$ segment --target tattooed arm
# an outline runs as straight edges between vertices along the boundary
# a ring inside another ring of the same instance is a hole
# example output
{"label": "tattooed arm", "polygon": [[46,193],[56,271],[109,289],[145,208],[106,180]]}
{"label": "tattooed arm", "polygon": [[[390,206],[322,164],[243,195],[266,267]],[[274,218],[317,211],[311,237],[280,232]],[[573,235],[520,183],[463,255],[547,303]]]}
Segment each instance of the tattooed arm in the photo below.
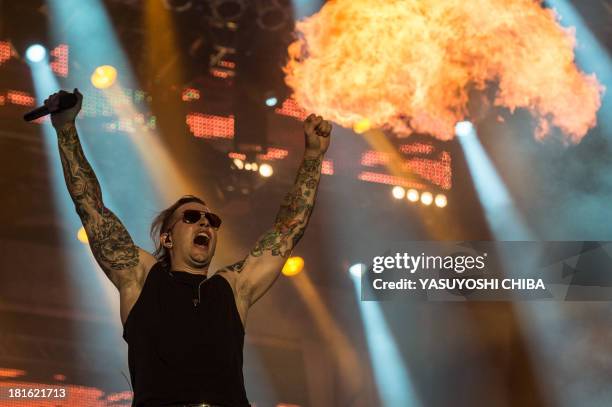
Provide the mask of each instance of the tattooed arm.
{"label": "tattooed arm", "polygon": [[[123,286],[128,285],[137,275],[140,270],[151,264],[152,256],[136,246],[125,228],[118,218],[108,209],[104,205],[102,194],[98,180],[91,166],[85,157],[78,136],[74,121],[80,109],[82,99],[82,95],[75,89],[78,102],[74,108],[51,114],[52,123],[57,131],[60,157],[67,188],[74,203],[77,212],[83,224],[88,237],[90,247],[96,260],[110,280],[121,290]],[[59,94],[53,94],[45,103],[51,112],[57,109]]]}
{"label": "tattooed arm", "polygon": [[329,145],[329,137],[331,130],[331,124],[319,116],[311,115],[304,122],[306,141],[306,151],[294,184],[290,192],[285,196],[272,228],[261,237],[245,259],[222,270],[235,275],[235,294],[240,298],[243,308],[247,308],[260,298],[271,286],[277,278],[286,260],[304,233],[314,206],[318,186],[321,175],[323,156]]}

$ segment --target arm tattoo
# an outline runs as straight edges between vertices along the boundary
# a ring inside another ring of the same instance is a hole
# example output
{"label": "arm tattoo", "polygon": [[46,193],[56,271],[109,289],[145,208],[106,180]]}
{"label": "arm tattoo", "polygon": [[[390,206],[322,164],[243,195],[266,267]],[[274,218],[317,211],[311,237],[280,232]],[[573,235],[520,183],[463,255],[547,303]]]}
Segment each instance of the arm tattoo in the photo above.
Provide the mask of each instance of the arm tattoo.
{"label": "arm tattoo", "polygon": [[297,175],[295,183],[291,191],[285,196],[275,221],[274,227],[260,238],[250,254],[256,257],[262,255],[264,251],[269,251],[275,256],[288,256],[302,236],[306,227],[313,209],[317,190],[321,174],[321,170],[323,155],[315,158],[305,157]]}
{"label": "arm tattoo", "polygon": [[84,155],[75,126],[69,125],[58,130],[58,141],[63,171],[68,190],[87,233],[91,249],[96,259],[107,274],[112,270],[120,270],[136,266],[139,260],[138,251],[126,229],[115,215],[104,206],[100,185],[94,172]]}

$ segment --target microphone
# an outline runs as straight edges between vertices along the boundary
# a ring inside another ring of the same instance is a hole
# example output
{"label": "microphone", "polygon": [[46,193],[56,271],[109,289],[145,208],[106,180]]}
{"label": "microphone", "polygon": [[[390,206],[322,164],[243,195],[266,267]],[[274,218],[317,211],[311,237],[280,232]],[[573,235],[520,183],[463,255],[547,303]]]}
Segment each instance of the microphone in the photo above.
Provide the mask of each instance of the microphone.
{"label": "microphone", "polygon": [[[59,94],[59,107],[57,111],[60,111],[72,108],[77,104],[77,98],[75,94],[67,92]],[[24,120],[28,122],[39,118],[47,115],[51,113],[46,106],[41,106],[27,113],[23,116]]]}

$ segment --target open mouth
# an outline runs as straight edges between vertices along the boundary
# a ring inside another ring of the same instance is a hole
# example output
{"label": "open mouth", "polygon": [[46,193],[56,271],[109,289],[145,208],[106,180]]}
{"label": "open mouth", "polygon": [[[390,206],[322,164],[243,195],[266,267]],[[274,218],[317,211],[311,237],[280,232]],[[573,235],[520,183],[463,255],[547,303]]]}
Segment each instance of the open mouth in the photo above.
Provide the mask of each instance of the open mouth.
{"label": "open mouth", "polygon": [[208,246],[210,239],[206,234],[199,234],[194,238],[193,242],[196,246],[203,247],[208,247]]}

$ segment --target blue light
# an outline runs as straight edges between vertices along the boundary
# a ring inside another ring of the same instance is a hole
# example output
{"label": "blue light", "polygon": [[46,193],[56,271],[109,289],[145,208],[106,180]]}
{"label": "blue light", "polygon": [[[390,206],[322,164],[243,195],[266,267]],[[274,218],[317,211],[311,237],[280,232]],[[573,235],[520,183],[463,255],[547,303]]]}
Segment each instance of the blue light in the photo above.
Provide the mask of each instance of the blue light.
{"label": "blue light", "polygon": [[266,99],[265,104],[270,107],[271,107],[275,106],[278,102],[278,99],[275,97],[270,97]]}
{"label": "blue light", "polygon": [[349,267],[349,273],[353,276],[359,278],[360,278],[366,268],[366,266],[362,263],[356,263]]}
{"label": "blue light", "polygon": [[38,63],[36,62],[41,62],[46,56],[46,48],[39,44],[35,44],[28,47],[25,54],[27,59],[31,62]]}
{"label": "blue light", "polygon": [[525,224],[521,215],[518,211],[511,196],[504,183],[480,142],[473,126],[470,122],[459,122],[456,126],[456,134],[463,150],[474,185],[485,214],[489,226],[496,240],[533,240],[533,234]]}
{"label": "blue light", "polygon": [[353,273],[354,270],[364,271],[365,267],[361,264],[354,264],[350,269],[365,332],[368,349],[378,393],[384,406],[420,407],[421,403],[418,398],[408,370],[398,346],[386,321],[380,305],[377,301],[360,301],[361,287],[361,276]]}
{"label": "blue light", "polygon": [[[70,44],[70,58],[79,62],[84,77],[78,79],[79,83],[89,80],[87,73],[93,72],[99,65],[112,65],[121,75],[121,80],[118,84],[124,87],[136,88],[137,82],[132,74],[132,70],[128,59],[118,38],[103,1],[99,0],[50,0],[48,3],[51,21],[70,21],[70,24],[59,25],[51,24],[51,31],[54,41]],[[71,80],[76,80],[76,77],[71,75]],[[66,86],[70,88],[75,86]]]}
{"label": "blue light", "polygon": [[468,121],[461,121],[456,124],[455,128],[455,132],[458,137],[468,136],[474,132],[474,127],[472,123]]}

